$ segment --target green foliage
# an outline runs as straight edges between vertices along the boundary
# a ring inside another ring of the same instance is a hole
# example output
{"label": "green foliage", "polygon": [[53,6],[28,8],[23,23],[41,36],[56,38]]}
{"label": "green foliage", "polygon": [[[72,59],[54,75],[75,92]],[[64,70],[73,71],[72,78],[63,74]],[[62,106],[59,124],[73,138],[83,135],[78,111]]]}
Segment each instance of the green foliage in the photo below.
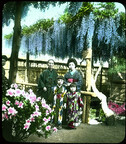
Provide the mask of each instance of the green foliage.
{"label": "green foliage", "polygon": [[4,37],[6,40],[10,40],[13,36],[13,33],[11,33],[9,34],[4,36]]}
{"label": "green foliage", "polygon": [[120,15],[120,26],[123,30],[124,32],[125,28],[126,24],[125,25],[126,19],[126,14],[123,12],[121,12]]}
{"label": "green foliage", "polygon": [[99,116],[99,120],[103,122],[105,122],[106,118],[106,117],[102,109],[100,109]]}
{"label": "green foliage", "polygon": [[[36,134],[39,136],[42,136],[46,138],[48,137],[48,135],[55,131],[56,132],[57,130],[55,126],[54,129],[51,125],[51,119],[54,114],[54,112],[44,99],[40,99],[42,98],[36,96],[32,90],[30,89],[27,91],[26,91],[16,84],[12,84],[10,89],[7,90],[6,95],[5,97],[2,97],[2,130],[4,131],[3,134],[4,138],[12,142],[24,142],[26,138],[27,138],[31,135]],[[9,131],[6,129],[9,128]],[[10,139],[7,138],[10,136]],[[9,122],[9,126],[8,124]]]}
{"label": "green foliage", "polygon": [[66,24],[71,22],[72,20],[72,15],[67,12],[64,13],[66,14],[61,15],[58,21],[58,22],[65,23]]}
{"label": "green foliage", "polygon": [[108,70],[109,74],[114,74],[120,72],[125,72],[126,68],[125,69],[126,63],[126,59],[117,57],[118,56],[113,56],[111,62],[111,68]]}
{"label": "green foliage", "polygon": [[99,113],[99,117],[96,117],[96,109],[94,109],[90,108],[89,115],[90,119],[98,119],[100,121],[105,122],[106,118],[106,117],[102,109],[103,108],[100,108]]}
{"label": "green foliage", "polygon": [[97,5],[99,5],[99,8],[95,8],[93,12],[96,18],[101,19],[112,17],[114,18],[117,13],[118,13],[118,9],[116,9],[115,4],[114,2],[101,2]]}
{"label": "green foliage", "polygon": [[68,8],[66,9],[65,10],[65,14],[61,15],[59,19],[59,22],[67,24],[71,24],[77,21],[82,18],[83,18],[84,15],[89,15],[91,11],[92,13],[93,9],[93,4],[92,4],[89,2],[83,2],[82,6],[78,11],[76,14],[76,15],[73,16],[72,14],[68,12]]}
{"label": "green foliage", "polygon": [[94,109],[90,108],[89,115],[90,119],[95,119],[96,117],[96,109]]}
{"label": "green foliage", "polygon": [[49,20],[51,19],[42,19],[40,20],[36,23],[35,24],[30,26],[30,27],[25,26],[22,30],[22,34],[25,35],[30,35],[40,30],[45,30],[46,31],[53,25],[54,21],[53,19]]}
{"label": "green foliage", "polygon": [[90,13],[91,12],[92,12],[94,8],[93,6],[94,5],[89,2],[83,2],[83,4],[81,8],[79,10],[76,16],[77,17],[83,17],[85,15],[89,15]]}
{"label": "green foliage", "polygon": [[[50,21],[50,19],[42,19],[38,21],[37,20],[37,24],[36,22],[35,24],[28,27],[29,26],[24,26],[22,30],[22,35],[27,36],[39,31],[39,30],[43,30],[47,31],[54,23],[53,17]],[[11,33],[9,34],[4,36],[4,38],[8,40],[11,39],[12,35],[13,37],[13,33]]]}

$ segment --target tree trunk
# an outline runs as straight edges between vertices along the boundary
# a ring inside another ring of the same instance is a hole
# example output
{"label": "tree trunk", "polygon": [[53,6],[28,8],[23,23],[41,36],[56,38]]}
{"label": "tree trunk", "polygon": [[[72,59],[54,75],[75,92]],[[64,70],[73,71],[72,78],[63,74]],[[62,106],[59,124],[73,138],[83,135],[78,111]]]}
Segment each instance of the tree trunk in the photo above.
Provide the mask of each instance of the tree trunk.
{"label": "tree trunk", "polygon": [[109,110],[107,103],[107,99],[105,95],[103,93],[99,92],[99,91],[96,87],[96,85],[97,77],[99,73],[102,68],[101,64],[97,72],[96,73],[96,74],[94,79],[92,74],[91,79],[91,86],[94,92],[101,101],[101,106],[105,115],[107,116],[105,117],[109,117],[115,114],[114,113],[110,108]]}
{"label": "tree trunk", "polygon": [[9,83],[11,84],[16,82],[16,76],[18,68],[18,55],[20,46],[21,38],[21,23],[22,7],[22,2],[16,2],[16,8],[15,15],[14,30],[13,39],[12,46],[12,50],[10,59],[10,63],[9,78]]}

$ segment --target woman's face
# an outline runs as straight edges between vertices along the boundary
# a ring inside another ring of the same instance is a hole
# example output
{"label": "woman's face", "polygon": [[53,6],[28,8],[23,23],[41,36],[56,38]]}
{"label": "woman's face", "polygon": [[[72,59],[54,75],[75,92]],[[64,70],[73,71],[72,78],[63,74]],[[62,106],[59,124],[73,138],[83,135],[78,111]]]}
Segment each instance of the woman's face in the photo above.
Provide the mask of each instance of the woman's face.
{"label": "woman's face", "polygon": [[75,65],[74,62],[70,62],[69,65],[69,69],[73,71],[75,69]]}
{"label": "woman's face", "polygon": [[49,69],[53,69],[54,65],[54,61],[52,60],[51,59],[48,63],[48,67]]}

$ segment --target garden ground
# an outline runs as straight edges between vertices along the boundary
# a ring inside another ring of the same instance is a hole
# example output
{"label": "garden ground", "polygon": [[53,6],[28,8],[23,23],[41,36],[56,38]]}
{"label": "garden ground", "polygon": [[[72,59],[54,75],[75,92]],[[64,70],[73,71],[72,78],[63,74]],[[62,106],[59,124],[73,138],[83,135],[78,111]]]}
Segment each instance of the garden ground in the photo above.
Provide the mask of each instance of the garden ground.
{"label": "garden ground", "polygon": [[82,124],[76,128],[78,129],[70,130],[64,128],[60,130],[57,131],[57,133],[54,133],[47,138],[46,139],[42,137],[38,137],[35,135],[30,136],[27,140],[27,142],[31,142],[48,143],[119,143],[123,141],[125,137],[125,124],[123,124],[117,123],[116,125],[112,126],[108,126],[104,124],[92,125],[80,123]]}

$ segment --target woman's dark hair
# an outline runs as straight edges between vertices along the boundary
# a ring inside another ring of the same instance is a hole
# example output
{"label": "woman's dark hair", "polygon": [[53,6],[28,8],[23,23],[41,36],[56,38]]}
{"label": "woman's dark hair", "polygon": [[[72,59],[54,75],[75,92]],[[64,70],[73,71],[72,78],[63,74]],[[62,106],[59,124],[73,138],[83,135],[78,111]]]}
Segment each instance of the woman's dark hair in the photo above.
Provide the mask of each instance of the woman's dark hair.
{"label": "woman's dark hair", "polygon": [[71,82],[70,87],[77,87],[76,83],[72,83]]}
{"label": "woman's dark hair", "polygon": [[7,62],[7,58],[8,59],[6,55],[2,55],[2,59],[6,60]]}
{"label": "woman's dark hair", "polygon": [[77,63],[76,59],[72,58],[69,58],[67,62],[67,66],[69,67],[69,63],[72,62],[76,65],[74,66],[77,67]]}

